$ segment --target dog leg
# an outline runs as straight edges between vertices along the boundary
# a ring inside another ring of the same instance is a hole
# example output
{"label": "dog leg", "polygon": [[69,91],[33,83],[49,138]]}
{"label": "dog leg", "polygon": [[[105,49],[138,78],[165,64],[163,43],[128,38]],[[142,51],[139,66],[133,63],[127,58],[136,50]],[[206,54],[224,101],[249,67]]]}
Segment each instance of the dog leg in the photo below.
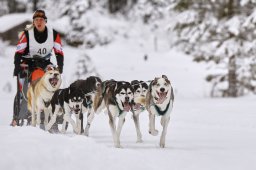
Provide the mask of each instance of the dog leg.
{"label": "dog leg", "polygon": [[36,114],[37,118],[36,116],[36,122],[38,123],[35,123],[39,126],[40,126],[41,120],[41,113],[40,109],[37,109]]}
{"label": "dog leg", "polygon": [[37,119],[36,117],[37,125],[40,126],[41,122],[41,116],[43,115],[41,115],[44,109],[41,108],[43,108],[42,105],[43,101],[42,101],[39,99],[36,100],[36,103],[35,108],[36,106],[35,110],[36,108]]}
{"label": "dog leg", "polygon": [[67,122],[64,117],[63,115],[63,122],[62,126],[61,133],[65,133],[66,131]]}
{"label": "dog leg", "polygon": [[135,125],[137,136],[137,141],[135,142],[140,143],[144,142],[142,140],[142,135],[140,130],[139,119],[139,114],[137,114],[133,113],[133,118]]}
{"label": "dog leg", "polygon": [[49,131],[53,125],[56,121],[57,116],[59,108],[57,107],[56,106],[54,113],[51,117],[50,121],[49,122],[46,126],[46,131]]}
{"label": "dog leg", "polygon": [[89,136],[89,129],[92,122],[94,118],[94,112],[90,109],[88,112],[87,119],[87,123],[85,128],[84,135]]}
{"label": "dog leg", "polygon": [[[76,120],[76,124],[77,134],[81,134],[82,129],[81,124],[82,121],[80,119],[80,112],[79,114],[75,114]],[[76,132],[75,131],[75,133],[76,133]]]}
{"label": "dog leg", "polygon": [[78,134],[79,132],[79,131],[74,120],[71,118],[71,114],[69,113],[65,114],[64,115],[64,120],[65,120],[72,125],[73,131]]}
{"label": "dog leg", "polygon": [[115,123],[115,117],[112,116],[110,112],[108,112],[109,118],[109,123],[111,130],[114,143],[114,145],[116,148],[120,148],[121,147],[120,144],[120,140],[118,144],[117,135]]}
{"label": "dog leg", "polygon": [[125,121],[125,117],[126,113],[122,113],[124,114],[120,116],[118,121],[117,132],[116,130],[117,136],[117,144],[119,144],[119,147],[122,148],[122,146],[120,144],[120,136],[123,125]]}
{"label": "dog leg", "polygon": [[48,108],[44,108],[44,116],[45,114],[44,122],[44,126],[46,126],[48,124],[49,120],[50,112]]}
{"label": "dog leg", "polygon": [[36,118],[35,107],[35,103],[33,99],[35,97],[32,97],[31,101],[32,99],[31,106],[32,104],[31,115],[31,123],[32,121],[31,125],[35,127],[36,125]]}
{"label": "dog leg", "polygon": [[149,133],[154,136],[157,136],[158,134],[158,130],[155,129],[155,115],[153,115],[149,110]]}
{"label": "dog leg", "polygon": [[163,129],[160,140],[160,147],[163,148],[165,147],[165,139],[167,131],[167,128],[170,120],[170,116],[169,115],[167,116],[162,116],[161,120],[161,124],[163,127]]}

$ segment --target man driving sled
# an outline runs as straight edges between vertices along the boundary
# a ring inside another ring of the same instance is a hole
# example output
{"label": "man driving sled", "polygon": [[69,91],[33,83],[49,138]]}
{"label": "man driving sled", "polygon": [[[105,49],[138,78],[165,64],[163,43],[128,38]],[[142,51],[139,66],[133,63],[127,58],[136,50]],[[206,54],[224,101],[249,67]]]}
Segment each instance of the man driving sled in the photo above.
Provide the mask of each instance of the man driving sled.
{"label": "man driving sled", "polygon": [[56,58],[58,67],[61,74],[63,70],[63,65],[64,57],[62,49],[61,39],[59,34],[55,30],[51,28],[46,26],[47,18],[43,10],[36,10],[33,15],[33,22],[31,26],[27,28],[20,34],[18,43],[14,58],[14,63],[15,67],[14,70],[14,74],[17,78],[17,93],[15,97],[14,102],[13,119],[10,126],[15,126],[20,124],[19,120],[28,119],[26,104],[26,91],[28,87],[28,83],[42,77],[47,66],[52,64],[50,60],[51,58],[52,50],[54,51]]}

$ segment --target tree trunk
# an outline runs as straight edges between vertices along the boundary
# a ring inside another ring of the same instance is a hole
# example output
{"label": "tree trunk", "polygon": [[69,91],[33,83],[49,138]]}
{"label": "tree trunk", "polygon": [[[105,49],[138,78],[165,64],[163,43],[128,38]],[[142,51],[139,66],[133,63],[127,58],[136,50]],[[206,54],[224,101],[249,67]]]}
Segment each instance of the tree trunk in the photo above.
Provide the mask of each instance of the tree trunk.
{"label": "tree trunk", "polygon": [[9,13],[15,13],[17,10],[17,4],[16,0],[8,0],[7,3],[8,3]]}
{"label": "tree trunk", "polygon": [[237,97],[237,86],[236,71],[236,60],[235,56],[231,56],[229,59],[228,74],[228,96],[233,97]]}
{"label": "tree trunk", "polygon": [[111,13],[115,13],[123,9],[127,4],[127,0],[108,0],[108,4],[109,12]]}
{"label": "tree trunk", "polygon": [[[237,91],[237,86],[236,69],[236,58],[233,54],[233,56],[229,57],[228,74],[228,96],[233,97],[237,97],[238,89]],[[228,9],[227,15],[230,17],[232,17],[234,13],[234,0],[229,0],[227,5]]]}
{"label": "tree trunk", "polygon": [[37,9],[38,0],[33,0],[33,11],[36,11]]}

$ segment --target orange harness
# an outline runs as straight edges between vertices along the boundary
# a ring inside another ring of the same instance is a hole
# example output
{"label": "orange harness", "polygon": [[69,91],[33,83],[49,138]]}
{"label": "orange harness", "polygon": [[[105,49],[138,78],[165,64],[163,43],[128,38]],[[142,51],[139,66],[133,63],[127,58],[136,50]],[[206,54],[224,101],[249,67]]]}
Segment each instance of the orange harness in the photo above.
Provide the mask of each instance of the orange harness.
{"label": "orange harness", "polygon": [[45,72],[40,68],[38,68],[34,70],[31,75],[31,82],[38,79],[39,78],[43,77],[43,76]]}

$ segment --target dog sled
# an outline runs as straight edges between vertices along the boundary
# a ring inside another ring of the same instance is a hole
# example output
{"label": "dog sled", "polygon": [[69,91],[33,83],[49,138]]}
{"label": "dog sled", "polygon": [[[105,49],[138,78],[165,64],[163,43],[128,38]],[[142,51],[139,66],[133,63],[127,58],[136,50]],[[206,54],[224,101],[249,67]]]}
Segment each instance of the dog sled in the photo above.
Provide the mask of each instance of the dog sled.
{"label": "dog sled", "polygon": [[[31,115],[27,108],[27,100],[26,96],[29,84],[29,76],[28,65],[26,64],[21,64],[21,71],[17,76],[17,91],[14,99],[13,110],[14,111],[13,116],[13,120],[11,124],[13,126],[17,125],[18,126],[23,126],[26,120],[26,125],[30,125],[31,121]],[[22,83],[23,85],[20,84]]]}
{"label": "dog sled", "polygon": [[[16,126],[30,125],[31,123],[31,114],[28,109],[27,106],[28,102],[27,97],[27,93],[30,82],[40,77],[44,74],[44,69],[45,69],[47,65],[52,64],[50,62],[45,59],[47,58],[42,58],[37,56],[33,56],[33,58],[29,57],[26,57],[25,62],[20,63],[20,68],[21,68],[20,72],[17,76],[17,91],[14,99],[13,110],[13,119],[11,123],[11,126]],[[58,122],[56,123],[62,123],[63,119],[61,118],[57,118]],[[41,114],[41,122],[46,118],[44,118],[44,114]],[[41,126],[42,123],[39,125],[41,129],[45,128]],[[51,56],[46,56],[49,57]]]}

